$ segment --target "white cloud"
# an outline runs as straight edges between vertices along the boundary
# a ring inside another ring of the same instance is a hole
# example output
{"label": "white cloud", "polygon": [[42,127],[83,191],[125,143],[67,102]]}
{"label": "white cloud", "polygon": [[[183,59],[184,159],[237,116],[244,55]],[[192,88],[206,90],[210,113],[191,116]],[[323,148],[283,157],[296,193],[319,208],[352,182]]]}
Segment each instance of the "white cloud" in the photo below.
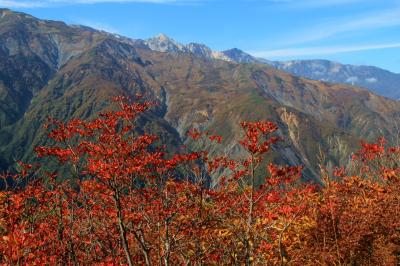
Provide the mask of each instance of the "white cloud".
{"label": "white cloud", "polygon": [[39,1],[22,1],[16,0],[18,1],[10,0],[0,0],[0,7],[13,8],[31,8],[42,7],[46,6],[46,3],[42,3],[44,2],[48,2],[47,1],[43,1],[41,2]]}
{"label": "white cloud", "polygon": [[[389,10],[384,10],[379,12],[369,13],[363,15],[356,18],[352,18],[345,20],[336,19],[319,23],[318,26],[312,27],[295,32],[291,32],[288,37],[285,38],[280,41],[280,45],[283,45],[304,43],[321,40],[337,35],[350,32],[354,32],[371,31],[369,30],[384,28],[398,26],[400,25],[400,8],[397,8]],[[293,37],[295,36],[301,36],[299,37]]]}
{"label": "white cloud", "polygon": [[253,55],[257,57],[262,57],[271,59],[276,58],[294,57],[309,56],[329,55],[334,54],[353,52],[372,50],[384,49],[395,48],[400,48],[400,43],[389,43],[387,44],[368,45],[354,46],[338,46],[314,47],[294,48],[282,49],[263,51],[259,51],[249,52]]}
{"label": "white cloud", "polygon": [[45,2],[61,3],[80,4],[87,4],[106,3],[126,3],[130,2],[145,3],[155,3],[164,4],[171,3],[182,2],[183,1],[173,0],[72,0],[68,1],[64,0],[48,0]]}
{"label": "white cloud", "polygon": [[310,8],[321,8],[333,6],[346,5],[354,4],[358,3],[362,3],[364,4],[368,2],[373,2],[373,0],[306,0],[302,1],[296,1],[295,7]]}
{"label": "white cloud", "polygon": [[[320,8],[332,6],[344,5],[348,5],[354,3],[363,2],[363,3],[367,2],[371,2],[373,0],[260,0],[269,3],[281,4],[291,8]],[[254,0],[249,0],[252,1],[256,1]]]}
{"label": "white cloud", "polygon": [[60,5],[86,4],[107,3],[142,3],[165,4],[191,4],[199,2],[199,0],[0,0],[0,7],[13,8],[27,8],[48,7]]}

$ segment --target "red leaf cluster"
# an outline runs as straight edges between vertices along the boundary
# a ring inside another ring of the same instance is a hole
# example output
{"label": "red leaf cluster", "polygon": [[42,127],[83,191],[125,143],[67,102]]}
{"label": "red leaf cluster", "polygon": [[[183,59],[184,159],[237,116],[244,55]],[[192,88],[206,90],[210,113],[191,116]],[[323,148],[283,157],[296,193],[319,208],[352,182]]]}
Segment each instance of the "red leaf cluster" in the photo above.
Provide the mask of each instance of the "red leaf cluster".
{"label": "red leaf cluster", "polygon": [[[0,192],[0,263],[11,265],[84,265],[88,264],[109,265],[123,264],[134,265],[368,265],[395,265],[399,263],[400,245],[400,180],[399,167],[400,149],[396,147],[386,148],[383,138],[376,143],[363,143],[360,151],[354,155],[354,164],[357,174],[348,175],[344,168],[336,168],[334,174],[336,179],[318,187],[300,182],[302,168],[295,166],[280,166],[265,162],[264,155],[280,139],[274,135],[278,127],[272,122],[242,122],[243,136],[239,143],[247,155],[243,158],[230,158],[225,155],[212,157],[205,151],[170,154],[155,146],[156,136],[136,133],[135,120],[152,105],[145,103],[131,103],[122,96],[115,99],[121,110],[103,113],[93,121],[73,120],[67,123],[54,120],[47,127],[52,129],[49,135],[57,144],[51,147],[36,147],[37,156],[45,158],[54,157],[62,166],[72,168],[69,176],[59,176],[53,172],[38,171],[36,166],[20,163],[21,174],[13,176],[5,174],[2,179],[26,180],[30,176],[33,181],[25,186],[18,186]],[[198,141],[203,137],[212,145],[222,143],[222,137],[190,129],[188,136]],[[211,185],[210,176],[216,176],[220,183]]]}

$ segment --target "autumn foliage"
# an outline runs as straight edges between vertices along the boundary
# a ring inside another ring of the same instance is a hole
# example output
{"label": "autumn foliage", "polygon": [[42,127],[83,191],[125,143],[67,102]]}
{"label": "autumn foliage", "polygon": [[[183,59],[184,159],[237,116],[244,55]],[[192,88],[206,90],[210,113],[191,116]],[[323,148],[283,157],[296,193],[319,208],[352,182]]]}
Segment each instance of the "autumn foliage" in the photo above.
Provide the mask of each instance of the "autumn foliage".
{"label": "autumn foliage", "polygon": [[[53,158],[60,164],[58,173],[36,165],[20,164],[21,173],[14,175],[4,173],[3,177],[10,186],[0,194],[0,262],[7,265],[118,265],[122,264],[133,265],[398,265],[400,253],[400,147],[388,147],[382,138],[376,143],[363,143],[359,152],[354,155],[352,172],[348,173],[342,168],[336,169],[334,177],[324,176],[322,185],[313,185],[300,182],[302,167],[264,164],[264,156],[279,139],[275,133],[277,126],[271,122],[242,122],[243,136],[238,142],[247,155],[239,159],[233,159],[226,156],[212,156],[206,151],[183,151],[171,155],[157,145],[157,136],[137,132],[136,119],[151,106],[147,103],[131,102],[118,96],[119,110],[106,112],[93,121],[73,120],[67,123],[53,120],[48,125],[50,137],[57,143],[52,147],[36,147],[37,156],[48,159]],[[188,138],[223,146],[223,138],[193,129],[188,132]],[[217,176],[219,181],[217,186],[210,188],[210,178]],[[261,185],[255,181],[260,170],[264,168]]]}

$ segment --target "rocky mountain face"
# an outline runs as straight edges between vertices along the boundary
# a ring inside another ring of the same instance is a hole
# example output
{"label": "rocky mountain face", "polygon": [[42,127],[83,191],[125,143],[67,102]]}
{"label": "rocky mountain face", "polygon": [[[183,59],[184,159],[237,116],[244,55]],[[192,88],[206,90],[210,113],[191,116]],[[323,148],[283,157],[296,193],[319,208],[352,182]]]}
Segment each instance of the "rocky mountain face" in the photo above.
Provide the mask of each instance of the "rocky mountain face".
{"label": "rocky mountain face", "polygon": [[188,52],[189,50],[187,47],[177,42],[171,38],[170,38],[164,34],[160,34],[152,38],[146,40],[145,43],[151,50],[162,52]]}
{"label": "rocky mountain face", "polygon": [[295,75],[311,79],[334,83],[342,83],[367,88],[380,95],[395,99],[400,99],[400,74],[396,74],[373,66],[364,66],[346,65],[326,60],[295,60],[297,61],[277,62],[270,63],[277,68]]}
{"label": "rocky mountain face", "polygon": [[239,63],[260,63],[262,59],[257,58],[252,56],[251,55],[246,53],[239,49],[235,48],[221,52],[231,60],[231,61]]}
{"label": "rocky mountain face", "polygon": [[386,70],[371,66],[365,66],[347,65],[327,60],[304,60],[282,61],[270,61],[262,58],[258,58],[246,53],[239,49],[235,48],[220,52],[213,51],[207,46],[200,44],[195,44],[183,45],[178,43],[165,35],[162,34],[147,41],[148,47],[153,50],[164,52],[189,52],[195,55],[203,58],[216,59],[239,63],[256,63],[267,64],[276,68],[300,77],[332,83],[341,83],[366,88],[377,94],[394,99],[400,99],[400,75]]}
{"label": "rocky mountain face", "polygon": [[167,36],[164,34],[160,34],[152,38],[145,40],[144,43],[149,48],[154,51],[174,53],[190,53],[198,57],[205,59],[216,59],[228,61],[232,60],[222,52],[213,51],[207,46],[203,44],[194,43],[190,43],[186,45],[184,45]]}
{"label": "rocky mountain face", "polygon": [[260,63],[267,64],[276,68],[300,77],[332,83],[338,83],[351,85],[365,88],[377,94],[390,98],[398,100],[400,99],[400,74],[394,73],[377,67],[371,66],[341,64],[337,62],[326,60],[304,60],[282,61],[272,61],[261,58],[257,58],[238,49],[236,48],[221,52],[230,59],[230,61],[241,63]]}
{"label": "rocky mountain face", "polygon": [[[12,166],[16,160],[34,161],[33,148],[38,145],[51,144],[42,126],[49,116],[64,120],[75,118],[89,119],[110,106],[110,97],[123,94],[134,95],[139,92],[148,100],[156,103],[152,110],[140,119],[138,130],[157,134],[162,142],[172,149],[184,144],[192,148],[200,148],[186,138],[186,131],[194,126],[224,136],[223,145],[210,147],[212,153],[226,152],[236,157],[244,151],[233,141],[241,136],[239,122],[245,120],[270,120],[276,122],[280,129],[278,134],[285,140],[276,146],[268,159],[274,162],[305,166],[305,179],[315,179],[318,175],[318,163],[335,164],[348,162],[350,153],[355,150],[361,138],[371,140],[383,134],[390,139],[397,133],[396,124],[400,123],[400,102],[378,96],[366,90],[352,86],[333,84],[300,78],[284,72],[265,64],[253,63],[241,64],[224,60],[215,60],[214,53],[202,45],[180,45],[164,38],[164,44],[152,41],[132,40],[82,27],[72,27],[60,22],[39,20],[28,15],[0,9],[0,168],[4,170]],[[326,161],[320,162],[317,153],[325,154]]]}

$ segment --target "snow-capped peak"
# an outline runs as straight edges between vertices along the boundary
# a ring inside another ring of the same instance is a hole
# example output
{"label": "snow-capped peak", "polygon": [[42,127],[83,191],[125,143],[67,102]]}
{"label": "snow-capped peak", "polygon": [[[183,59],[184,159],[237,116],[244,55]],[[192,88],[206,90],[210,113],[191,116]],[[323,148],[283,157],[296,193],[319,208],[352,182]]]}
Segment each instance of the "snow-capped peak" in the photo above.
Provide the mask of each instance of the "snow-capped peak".
{"label": "snow-capped peak", "polygon": [[161,52],[186,52],[186,50],[185,46],[179,43],[173,39],[162,33],[156,36],[149,39],[145,40],[145,43],[150,49]]}
{"label": "snow-capped peak", "polygon": [[214,59],[228,61],[237,61],[224,53],[225,52],[214,51],[206,45],[198,43],[190,43],[185,45],[178,42],[166,35],[161,33],[155,36],[144,41],[145,44],[152,50],[163,52],[183,52],[190,53],[204,59]]}

